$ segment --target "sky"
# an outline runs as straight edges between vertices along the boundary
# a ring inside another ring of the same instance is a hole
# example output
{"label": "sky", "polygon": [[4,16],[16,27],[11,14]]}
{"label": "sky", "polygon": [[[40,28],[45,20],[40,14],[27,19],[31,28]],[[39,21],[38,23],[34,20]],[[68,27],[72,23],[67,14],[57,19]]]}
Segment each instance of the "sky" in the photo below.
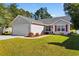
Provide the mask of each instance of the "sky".
{"label": "sky", "polygon": [[63,3],[19,3],[18,6],[18,8],[22,8],[27,11],[34,13],[36,12],[36,10],[40,9],[42,7],[47,7],[49,13],[54,17],[66,16],[65,15],[65,13],[63,7]]}

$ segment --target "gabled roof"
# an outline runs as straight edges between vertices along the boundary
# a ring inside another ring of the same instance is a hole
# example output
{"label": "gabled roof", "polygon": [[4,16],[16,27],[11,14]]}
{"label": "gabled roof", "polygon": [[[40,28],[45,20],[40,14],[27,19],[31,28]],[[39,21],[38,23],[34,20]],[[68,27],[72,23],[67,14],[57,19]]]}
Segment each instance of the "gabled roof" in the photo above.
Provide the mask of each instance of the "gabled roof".
{"label": "gabled roof", "polygon": [[43,23],[39,20],[37,20],[30,18],[19,15],[16,17],[20,17],[32,23],[40,24],[45,25],[44,23]]}
{"label": "gabled roof", "polygon": [[41,19],[39,20],[46,24],[52,24],[62,19],[63,20],[68,21],[66,22],[70,22],[71,18],[68,16],[63,16],[59,17],[55,17],[50,19]]}
{"label": "gabled roof", "polygon": [[71,24],[70,20],[72,19],[68,16],[56,17],[48,19],[41,19],[37,20],[30,18],[19,15],[16,17],[20,17],[32,23],[34,23],[44,25],[49,25],[53,24],[58,21],[61,20],[62,20],[69,23],[70,24]]}

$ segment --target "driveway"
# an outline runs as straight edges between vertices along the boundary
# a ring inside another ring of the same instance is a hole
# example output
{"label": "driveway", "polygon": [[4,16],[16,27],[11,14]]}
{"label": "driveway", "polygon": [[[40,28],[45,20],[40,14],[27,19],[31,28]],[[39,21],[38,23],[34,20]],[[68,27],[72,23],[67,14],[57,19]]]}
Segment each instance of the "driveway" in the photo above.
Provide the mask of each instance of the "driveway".
{"label": "driveway", "polygon": [[49,35],[44,35],[36,37],[28,37],[20,36],[16,36],[4,35],[0,35],[0,40],[4,40],[14,38],[20,38],[31,39],[41,38],[47,36]]}
{"label": "driveway", "polygon": [[0,40],[3,40],[12,38],[16,38],[16,36],[12,36],[6,35],[7,36],[3,35],[0,35]]}

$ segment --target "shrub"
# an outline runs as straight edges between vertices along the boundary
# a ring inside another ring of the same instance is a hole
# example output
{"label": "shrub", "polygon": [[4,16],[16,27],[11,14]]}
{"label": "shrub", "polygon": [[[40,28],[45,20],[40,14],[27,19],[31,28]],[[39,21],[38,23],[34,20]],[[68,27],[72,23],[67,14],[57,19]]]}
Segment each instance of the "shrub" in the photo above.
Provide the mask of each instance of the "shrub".
{"label": "shrub", "polygon": [[72,29],[74,30],[70,30],[71,33],[76,33],[76,30]]}
{"label": "shrub", "polygon": [[71,32],[67,35],[75,35],[77,33]]}
{"label": "shrub", "polygon": [[58,35],[62,34],[60,35],[64,35],[65,34],[61,32],[60,34]]}
{"label": "shrub", "polygon": [[66,42],[65,40],[62,45],[64,45],[66,48],[71,49],[79,50],[79,35],[77,34],[72,34],[74,35],[70,35],[69,38],[68,40],[67,38]]}
{"label": "shrub", "polygon": [[28,36],[33,37],[34,35],[31,31]]}
{"label": "shrub", "polygon": [[36,33],[35,36],[39,36],[39,33]]}
{"label": "shrub", "polygon": [[39,34],[42,35],[44,35],[44,33]]}

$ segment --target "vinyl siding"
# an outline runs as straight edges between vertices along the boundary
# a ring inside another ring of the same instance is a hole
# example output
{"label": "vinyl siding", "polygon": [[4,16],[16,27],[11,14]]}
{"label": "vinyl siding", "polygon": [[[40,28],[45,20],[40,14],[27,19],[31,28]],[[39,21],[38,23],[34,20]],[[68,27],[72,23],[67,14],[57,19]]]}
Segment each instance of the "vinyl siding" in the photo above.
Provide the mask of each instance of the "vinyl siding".
{"label": "vinyl siding", "polygon": [[30,25],[28,24],[21,24],[19,25],[13,26],[13,35],[19,35],[28,36],[28,35],[30,31]]}
{"label": "vinyl siding", "polygon": [[53,32],[56,34],[61,34],[62,33],[66,34],[70,33],[70,24],[64,21],[60,21],[56,22],[53,26],[55,27],[55,25],[58,26],[64,26],[68,25],[68,31],[55,31],[55,28],[53,28]]}
{"label": "vinyl siding", "polygon": [[35,34],[36,33],[37,33],[41,34],[43,31],[44,30],[44,26],[33,24],[31,24],[31,32]]}
{"label": "vinyl siding", "polygon": [[[12,25],[12,34],[15,35],[19,35],[28,36],[28,34],[30,31],[30,22],[29,22],[25,19],[20,18],[22,17],[17,17],[14,21]],[[28,18],[28,20],[29,20],[29,19]]]}

